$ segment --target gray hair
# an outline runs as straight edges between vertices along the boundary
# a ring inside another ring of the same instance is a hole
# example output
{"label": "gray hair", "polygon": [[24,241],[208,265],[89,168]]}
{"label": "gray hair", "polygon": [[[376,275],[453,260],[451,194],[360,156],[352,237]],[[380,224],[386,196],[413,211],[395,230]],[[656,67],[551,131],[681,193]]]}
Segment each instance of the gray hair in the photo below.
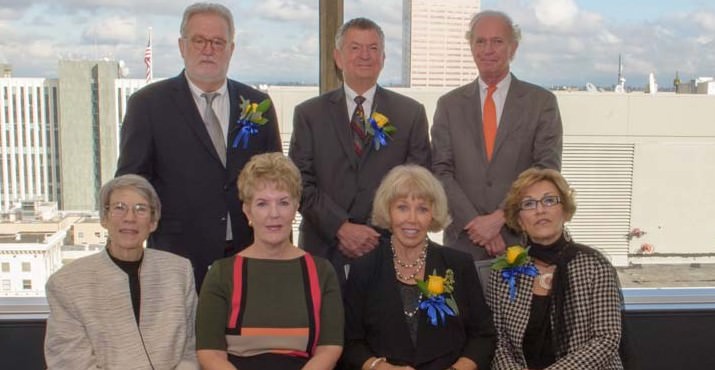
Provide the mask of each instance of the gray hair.
{"label": "gray hair", "polygon": [[511,35],[512,41],[516,43],[520,42],[521,38],[521,30],[519,26],[513,22],[511,18],[505,13],[500,11],[492,10],[485,10],[475,14],[470,21],[468,30],[465,34],[465,38],[471,43],[475,26],[481,19],[491,17],[496,17],[501,19],[507,26],[511,31]]}
{"label": "gray hair", "polygon": [[383,51],[384,53],[385,39],[384,33],[379,25],[373,21],[367,18],[359,17],[350,20],[342,25],[338,30],[335,37],[335,49],[340,50],[342,46],[344,37],[348,30],[355,28],[361,30],[375,30],[380,38],[382,52]]}
{"label": "gray hair", "polygon": [[201,2],[199,3],[195,3],[187,7],[184,12],[180,28],[180,34],[182,38],[187,38],[186,30],[187,24],[192,16],[199,14],[213,14],[222,17],[227,22],[229,29],[229,38],[227,41],[232,42],[234,39],[235,30],[234,21],[231,11],[224,5],[216,3]]}
{"label": "gray hair", "polygon": [[148,180],[141,176],[133,174],[126,174],[117,177],[105,183],[100,190],[99,196],[101,204],[100,211],[100,219],[106,219],[111,194],[115,191],[121,189],[130,189],[135,191],[147,200],[152,210],[152,221],[158,222],[161,216],[161,203],[158,194]]}

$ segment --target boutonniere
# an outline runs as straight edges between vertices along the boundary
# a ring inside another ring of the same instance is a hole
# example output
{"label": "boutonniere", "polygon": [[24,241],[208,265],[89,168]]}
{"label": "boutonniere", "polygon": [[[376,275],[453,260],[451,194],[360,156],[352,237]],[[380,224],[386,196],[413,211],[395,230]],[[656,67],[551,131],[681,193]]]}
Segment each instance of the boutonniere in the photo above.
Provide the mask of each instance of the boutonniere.
{"label": "boutonniere", "polygon": [[239,118],[236,123],[240,129],[239,133],[234,140],[232,146],[234,148],[238,147],[239,143],[242,143],[243,149],[247,148],[250,136],[255,136],[258,132],[259,126],[265,125],[269,120],[262,115],[270,108],[271,104],[270,99],[266,99],[258,103],[251,102],[251,101],[240,96],[240,105],[241,113]]}
{"label": "boutonniere", "polygon": [[506,253],[498,258],[491,266],[492,270],[500,271],[504,281],[508,283],[510,299],[513,301],[516,297],[516,277],[520,275],[525,275],[533,277],[538,276],[538,271],[535,266],[531,263],[531,259],[528,255],[528,250],[519,245],[514,245],[507,248]]}
{"label": "boutonniere", "polygon": [[434,326],[438,326],[440,322],[446,323],[446,316],[456,316],[459,312],[457,304],[453,297],[454,285],[454,274],[452,269],[446,269],[444,277],[437,275],[435,270],[428,278],[427,281],[417,279],[416,282],[424,298],[419,304],[419,308],[427,313],[431,324]]}
{"label": "boutonniere", "polygon": [[383,146],[387,146],[387,139],[392,139],[391,135],[395,133],[398,130],[392,124],[387,116],[375,111],[371,115],[368,119],[367,134],[372,136],[375,150],[379,150]]}

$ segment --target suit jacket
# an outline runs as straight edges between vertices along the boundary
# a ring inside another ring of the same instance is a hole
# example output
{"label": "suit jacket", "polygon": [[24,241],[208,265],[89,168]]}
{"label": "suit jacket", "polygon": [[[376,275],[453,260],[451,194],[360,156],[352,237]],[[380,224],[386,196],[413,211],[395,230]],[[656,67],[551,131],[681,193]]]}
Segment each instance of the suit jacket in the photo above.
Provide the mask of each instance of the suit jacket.
{"label": "suit jacket", "polygon": [[389,237],[382,239],[379,247],[352,263],[345,294],[346,324],[346,338],[343,359],[348,369],[359,369],[370,356],[385,357],[391,364],[412,366],[419,370],[437,369],[442,370],[448,368],[460,357],[468,357],[478,364],[479,369],[488,369],[494,350],[494,329],[490,311],[484,298],[474,265],[468,255],[430,242],[428,248],[425,271],[428,275],[435,272],[443,277],[447,268],[454,270],[454,296],[460,312],[456,317],[447,316],[446,325],[432,326],[425,312],[420,312],[416,346],[412,343],[404,314],[404,309],[396,277]]}
{"label": "suit jacket", "polygon": [[[512,183],[522,171],[534,166],[559,170],[561,165],[562,143],[562,124],[555,96],[546,89],[518,80],[513,75],[498,128],[492,159],[488,162],[484,145],[479,85],[476,81],[451,91],[438,100],[432,130],[432,167],[435,174],[444,184],[453,221],[445,231],[445,244],[472,254],[475,259],[487,258],[483,248],[476,247],[469,239],[463,229],[468,222],[477,216],[491,213],[500,207]],[[518,241],[518,237],[504,228],[501,233],[508,245]]]}
{"label": "suit jacket", "polygon": [[195,333],[194,322],[197,300],[191,265],[188,260],[166,252],[146,249],[139,274],[141,294],[139,325],[135,319],[130,292],[128,275],[113,262],[105,250],[68,264],[51,276],[46,285],[47,297],[50,308],[45,341],[45,357],[49,369],[88,369],[92,368],[113,369],[199,369],[195,351]]}
{"label": "suit jacket", "polygon": [[[581,252],[569,263],[567,272],[570,286],[563,306],[567,324],[568,341],[566,350],[556,351],[557,361],[547,369],[623,369],[618,351],[621,334],[621,323],[622,300],[616,272],[609,262],[598,252],[587,253]],[[497,332],[497,346],[492,369],[525,369],[526,362],[523,352],[523,339],[531,312],[532,290],[534,278],[524,275],[519,276],[516,283],[517,291],[515,301],[509,299],[508,285],[497,271],[492,271],[490,278],[490,287],[487,298],[494,314],[494,320]],[[552,310],[551,321],[553,326],[555,316]]]}
{"label": "suit jacket", "polygon": [[337,230],[346,221],[368,224],[371,213],[374,194],[385,174],[395,166],[411,162],[428,168],[430,164],[430,151],[427,120],[424,107],[414,100],[378,86],[375,93],[373,112],[377,111],[387,116],[397,130],[386,145],[377,150],[371,145],[366,147],[361,157],[355,153],[343,87],[304,102],[295,108],[293,133],[290,146],[289,155],[301,171],[303,186],[303,191],[300,210],[302,216],[299,245],[313,254],[332,260],[336,266],[341,265],[342,253],[337,252]]}
{"label": "suit jacket", "polygon": [[225,257],[227,216],[230,211],[233,239],[229,254],[239,251],[252,242],[253,234],[247,223],[237,191],[237,176],[247,161],[255,154],[282,150],[275,111],[272,106],[265,116],[269,122],[260,127],[256,136],[250,137],[248,148],[231,146],[240,129],[236,123],[240,115],[239,96],[258,103],[269,96],[243,84],[228,79],[228,91],[230,99],[230,112],[226,167],[221,162],[192,96],[184,72],[179,76],[149,85],[131,96],[121,131],[120,154],[118,162],[117,175],[132,173],[146,177],[156,189],[162,204],[162,216],[157,229],[148,239],[148,246],[176,253],[192,261],[198,288],[208,267],[214,260]]}

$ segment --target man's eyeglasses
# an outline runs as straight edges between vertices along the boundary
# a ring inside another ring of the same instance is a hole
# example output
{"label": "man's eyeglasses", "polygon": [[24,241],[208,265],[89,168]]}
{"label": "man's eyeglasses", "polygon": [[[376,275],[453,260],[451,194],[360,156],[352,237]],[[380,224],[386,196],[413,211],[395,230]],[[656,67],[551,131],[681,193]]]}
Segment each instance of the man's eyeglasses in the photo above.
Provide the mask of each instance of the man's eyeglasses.
{"label": "man's eyeglasses", "polygon": [[555,206],[561,203],[560,197],[556,195],[548,195],[538,200],[536,199],[526,199],[522,200],[519,204],[521,210],[531,210],[536,209],[539,203],[546,208]]}
{"label": "man's eyeglasses", "polygon": [[196,36],[189,39],[187,39],[192,47],[193,48],[198,51],[204,50],[207,45],[211,47],[215,51],[219,52],[224,51],[226,47],[228,42],[226,40],[218,38],[210,39],[205,38],[200,36]]}
{"label": "man's eyeglasses", "polygon": [[153,212],[153,208],[146,204],[140,203],[130,206],[122,202],[117,202],[112,204],[105,207],[111,217],[116,218],[120,218],[126,216],[130,208],[136,217],[141,218],[146,218],[151,216]]}

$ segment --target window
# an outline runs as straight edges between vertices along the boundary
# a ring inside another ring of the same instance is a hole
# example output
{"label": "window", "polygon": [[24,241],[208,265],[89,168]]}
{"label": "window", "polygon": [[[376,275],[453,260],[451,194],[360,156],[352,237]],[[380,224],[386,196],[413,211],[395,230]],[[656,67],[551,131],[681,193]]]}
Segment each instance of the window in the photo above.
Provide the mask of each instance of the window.
{"label": "window", "polygon": [[11,280],[7,279],[4,279],[0,281],[0,291],[10,291],[11,289]]}
{"label": "window", "polygon": [[21,266],[22,272],[31,272],[31,263],[29,262],[22,262]]}
{"label": "window", "polygon": [[0,271],[4,273],[9,273],[10,271],[10,263],[8,262],[2,262],[0,265]]}
{"label": "window", "polygon": [[22,279],[23,289],[24,290],[32,290],[32,281],[28,279],[24,279],[23,281]]}

